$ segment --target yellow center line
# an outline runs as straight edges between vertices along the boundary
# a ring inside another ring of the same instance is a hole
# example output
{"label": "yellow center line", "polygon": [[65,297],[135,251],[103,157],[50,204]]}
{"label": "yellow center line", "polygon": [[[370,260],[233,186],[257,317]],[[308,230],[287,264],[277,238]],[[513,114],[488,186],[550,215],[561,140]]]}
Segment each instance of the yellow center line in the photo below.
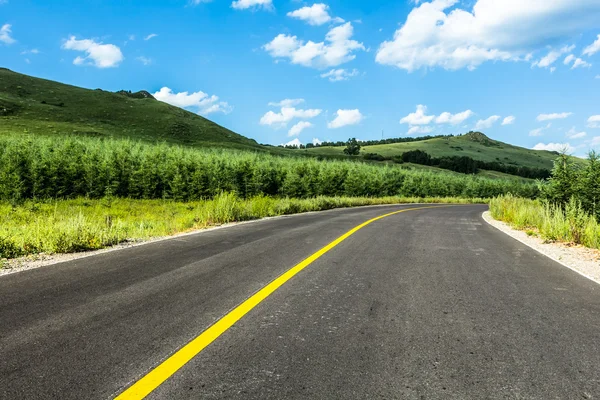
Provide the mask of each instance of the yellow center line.
{"label": "yellow center line", "polygon": [[355,227],[290,269],[257,292],[216,322],[211,326],[148,373],[115,398],[115,400],[126,400],[143,399],[153,391],[226,331],[249,312],[288,281],[312,263],[358,231],[371,223],[390,216],[409,211],[443,207],[446,206],[427,206],[400,210],[373,218]]}

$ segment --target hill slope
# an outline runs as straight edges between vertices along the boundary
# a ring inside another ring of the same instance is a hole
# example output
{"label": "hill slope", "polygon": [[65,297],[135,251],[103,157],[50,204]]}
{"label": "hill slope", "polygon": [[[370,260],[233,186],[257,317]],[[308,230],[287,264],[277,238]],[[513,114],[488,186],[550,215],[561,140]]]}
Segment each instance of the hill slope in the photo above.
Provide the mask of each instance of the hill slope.
{"label": "hill slope", "polygon": [[198,115],[156,100],[146,92],[129,93],[125,92],[114,93],[100,90],[90,90],[20,74],[0,67],[0,133],[69,134],[105,137],[140,139],[151,142],[162,141],[174,144],[212,146],[245,149],[264,149],[261,145],[252,140],[233,132]]}
{"label": "hill slope", "polygon": [[[413,150],[421,150],[437,158],[449,156],[467,156],[479,161],[490,162],[497,162],[502,164],[536,168],[551,169],[557,156],[556,152],[532,150],[512,145],[491,139],[479,132],[472,132],[464,135],[444,138],[436,138],[420,141],[366,146],[361,149],[361,153],[376,153],[386,157],[400,156],[402,153]],[[344,147],[317,147],[302,151],[308,153],[323,155],[342,155]]]}

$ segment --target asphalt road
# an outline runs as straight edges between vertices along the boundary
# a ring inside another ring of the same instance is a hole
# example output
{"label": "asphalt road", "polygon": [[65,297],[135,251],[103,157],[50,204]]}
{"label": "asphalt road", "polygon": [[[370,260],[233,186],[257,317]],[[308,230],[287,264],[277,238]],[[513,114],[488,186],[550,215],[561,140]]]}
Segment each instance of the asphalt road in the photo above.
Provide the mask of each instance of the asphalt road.
{"label": "asphalt road", "polygon": [[[454,206],[405,212],[372,222],[308,266],[258,305],[149,395],[153,399],[282,399],[287,398],[344,399],[404,398],[409,399],[573,399],[600,398],[600,286],[574,273],[487,225],[480,216],[485,206]],[[389,206],[329,211],[262,221],[159,242],[0,277],[0,399],[112,399],[275,278],[354,227],[373,217],[411,206]]]}

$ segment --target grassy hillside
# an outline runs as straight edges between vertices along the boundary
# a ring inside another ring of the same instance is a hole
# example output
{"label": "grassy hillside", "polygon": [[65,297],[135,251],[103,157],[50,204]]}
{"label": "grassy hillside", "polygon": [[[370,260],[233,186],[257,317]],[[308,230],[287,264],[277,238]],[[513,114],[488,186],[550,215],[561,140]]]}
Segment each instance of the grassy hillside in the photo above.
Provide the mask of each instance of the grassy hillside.
{"label": "grassy hillside", "polygon": [[146,92],[130,93],[125,92],[115,93],[99,90],[90,90],[23,75],[0,67],[0,133],[27,133],[48,135],[71,134],[69,135],[137,139],[151,142],[162,141],[174,144],[212,146],[245,149],[264,149],[254,141],[235,133],[198,115],[156,100]]}
{"label": "grassy hillside", "polygon": [[[507,144],[499,141],[493,140],[481,133],[476,132],[460,136],[445,138],[436,138],[422,141],[366,146],[361,149],[361,153],[376,153],[386,157],[400,156],[402,153],[413,150],[422,150],[437,158],[449,156],[467,156],[477,160],[488,162],[498,162],[503,164],[536,168],[551,169],[557,156],[555,152],[532,150]],[[301,151],[311,154],[317,154],[322,156],[342,154],[344,147],[317,147]]]}
{"label": "grassy hillside", "polygon": [[[22,134],[50,136],[65,135],[79,137],[88,137],[141,140],[149,143],[163,142],[190,147],[216,147],[243,150],[262,151],[277,155],[305,156],[346,160],[363,161],[362,157],[348,157],[343,154],[343,147],[320,147],[303,150],[290,150],[272,146],[265,146],[216,124],[198,115],[156,100],[148,92],[142,91],[135,93],[124,91],[113,93],[98,89],[90,90],[32,77],[0,68],[0,134]],[[458,156],[468,156],[476,160],[525,167],[551,169],[556,153],[530,150],[490,139],[480,133],[472,133],[455,137],[441,137],[411,142],[365,146],[361,153],[376,153],[386,157],[400,156],[404,152],[417,149],[425,151],[433,157]],[[480,169],[480,175],[496,179],[515,179],[512,175]],[[434,173],[438,168],[412,165],[412,169],[428,169]],[[369,161],[373,164],[381,164],[376,161]]]}

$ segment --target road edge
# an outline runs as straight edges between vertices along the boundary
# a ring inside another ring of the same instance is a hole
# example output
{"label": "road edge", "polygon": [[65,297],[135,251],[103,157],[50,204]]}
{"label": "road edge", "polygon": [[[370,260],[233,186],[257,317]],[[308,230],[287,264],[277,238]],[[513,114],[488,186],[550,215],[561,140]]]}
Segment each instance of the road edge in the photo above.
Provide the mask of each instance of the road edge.
{"label": "road edge", "polygon": [[403,206],[446,205],[451,205],[451,203],[399,203],[395,204],[382,204],[366,205],[351,207],[340,207],[316,211],[311,211],[268,217],[258,218],[253,220],[232,222],[189,231],[176,233],[172,235],[156,237],[148,239],[122,243],[96,250],[70,253],[61,253],[45,255],[34,255],[22,257],[16,259],[8,260],[8,264],[16,264],[7,268],[0,268],[0,280],[5,276],[25,271],[53,265],[103,254],[111,252],[125,250],[131,248],[168,240],[176,240],[187,236],[207,233],[216,230],[224,229],[241,225],[250,224],[273,219],[290,218],[318,213],[334,212],[342,210],[380,207]]}
{"label": "road edge", "polygon": [[[548,243],[544,244],[541,239],[534,237],[528,237],[526,233],[515,229],[503,221],[497,220],[492,217],[489,210],[482,213],[482,218],[487,224],[509,236],[550,259],[588,279],[600,285],[600,267],[597,276],[592,276],[581,270],[574,263],[566,261],[558,257],[552,252],[547,250],[551,248],[559,249],[559,245],[554,243]],[[593,264],[593,261],[581,260],[582,255],[581,248],[569,248],[571,258],[579,258],[580,262]]]}

